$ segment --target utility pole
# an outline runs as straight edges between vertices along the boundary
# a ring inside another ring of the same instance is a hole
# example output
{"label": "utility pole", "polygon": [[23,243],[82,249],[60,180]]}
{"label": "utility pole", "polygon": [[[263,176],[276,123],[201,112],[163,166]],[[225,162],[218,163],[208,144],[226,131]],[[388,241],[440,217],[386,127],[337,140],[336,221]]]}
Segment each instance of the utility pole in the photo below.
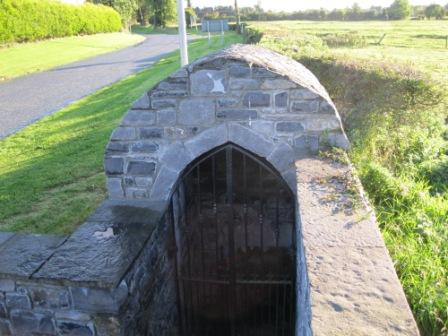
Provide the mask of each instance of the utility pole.
{"label": "utility pole", "polygon": [[237,23],[237,30],[241,29],[240,28],[240,23],[241,25],[240,18],[238,4],[238,0],[235,0],[235,8]]}
{"label": "utility pole", "polygon": [[186,29],[185,10],[183,0],[177,0],[178,22],[179,42],[180,46],[181,66],[185,66],[189,63],[188,59],[187,40]]}

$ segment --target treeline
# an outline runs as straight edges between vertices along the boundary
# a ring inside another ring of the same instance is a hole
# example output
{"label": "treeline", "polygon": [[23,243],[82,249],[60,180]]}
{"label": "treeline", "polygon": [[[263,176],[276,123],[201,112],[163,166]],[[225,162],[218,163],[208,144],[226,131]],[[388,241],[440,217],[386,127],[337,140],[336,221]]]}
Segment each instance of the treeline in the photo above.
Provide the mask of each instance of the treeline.
{"label": "treeline", "polygon": [[43,39],[76,35],[83,34],[91,34],[105,32],[121,31],[121,22],[120,15],[110,7],[87,4],[76,6],[49,0],[0,0],[0,44],[4,43],[32,41]]}
{"label": "treeline", "polygon": [[120,13],[125,29],[129,29],[132,22],[137,22],[142,25],[151,24],[156,27],[164,27],[170,22],[175,20],[176,14],[176,0],[87,0],[96,4],[101,4],[112,7]]}
{"label": "treeline", "polygon": [[[438,19],[443,19],[448,13],[448,2],[445,7],[437,4],[433,4],[428,6],[411,6],[408,0],[395,0],[392,5],[388,7],[374,6],[368,9],[363,9],[356,2],[349,8],[329,10],[323,8],[292,12],[281,12],[265,11],[261,6],[247,7],[240,8],[240,15],[242,20],[251,21],[297,20],[330,21],[344,21],[379,20],[397,20],[406,19],[410,17],[417,19],[429,19],[433,18]],[[214,7],[194,8],[196,13],[200,18],[227,18],[234,19],[236,15],[234,8],[230,6],[220,6]]]}

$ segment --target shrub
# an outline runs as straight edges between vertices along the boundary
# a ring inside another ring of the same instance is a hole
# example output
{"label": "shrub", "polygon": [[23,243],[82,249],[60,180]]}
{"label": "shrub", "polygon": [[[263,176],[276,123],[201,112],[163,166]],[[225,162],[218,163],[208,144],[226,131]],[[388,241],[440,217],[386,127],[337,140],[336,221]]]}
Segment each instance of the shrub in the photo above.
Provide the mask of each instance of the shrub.
{"label": "shrub", "polygon": [[333,48],[342,47],[365,47],[367,44],[367,39],[363,36],[355,32],[350,32],[348,33],[337,33],[333,34],[331,33],[327,34],[323,34],[321,37],[326,44],[330,47],[335,47]]}
{"label": "shrub", "polygon": [[101,5],[95,5],[88,3],[78,6],[60,3],[56,1],[46,0],[0,0],[0,43],[19,42],[33,41],[42,39],[69,36],[81,34],[91,34],[103,32],[112,32],[121,30],[121,20],[120,16],[116,11],[109,7]]}

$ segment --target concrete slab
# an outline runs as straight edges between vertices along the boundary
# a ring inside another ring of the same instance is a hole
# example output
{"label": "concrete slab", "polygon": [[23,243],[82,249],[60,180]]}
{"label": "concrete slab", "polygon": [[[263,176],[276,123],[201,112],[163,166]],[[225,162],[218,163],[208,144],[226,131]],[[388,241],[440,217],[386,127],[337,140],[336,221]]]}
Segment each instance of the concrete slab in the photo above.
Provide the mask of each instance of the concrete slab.
{"label": "concrete slab", "polygon": [[419,335],[419,332],[377,225],[374,214],[363,195],[361,186],[353,176],[350,167],[324,159],[315,158],[296,161],[298,176],[298,184],[297,188],[299,207],[299,214],[302,226],[303,242],[307,270],[310,287],[311,323],[314,335],[372,336],[377,335]]}
{"label": "concrete slab", "polygon": [[141,207],[125,203],[105,202],[97,210],[86,223],[81,226],[64,244],[57,249],[53,255],[32,278],[65,285],[90,286],[105,288],[112,288],[117,286],[143,247],[155,227],[160,222],[161,212],[145,207]]}
{"label": "concrete slab", "polygon": [[56,235],[16,234],[2,245],[0,249],[0,278],[12,278],[16,279],[21,277],[28,278],[48,259],[59,245],[63,243],[66,238],[63,236]]}

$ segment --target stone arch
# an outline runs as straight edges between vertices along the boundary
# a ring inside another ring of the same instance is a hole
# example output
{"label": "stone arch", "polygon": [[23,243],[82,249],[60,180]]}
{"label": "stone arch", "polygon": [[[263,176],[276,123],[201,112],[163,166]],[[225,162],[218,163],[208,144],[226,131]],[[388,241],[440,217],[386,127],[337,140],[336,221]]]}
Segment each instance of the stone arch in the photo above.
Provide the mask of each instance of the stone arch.
{"label": "stone arch", "polygon": [[154,180],[149,197],[153,201],[162,201],[170,199],[172,189],[186,167],[197,158],[217,147],[230,143],[234,144],[242,148],[251,153],[263,158],[274,167],[290,186],[291,190],[295,190],[295,172],[294,165],[295,151],[287,142],[283,141],[276,142],[260,133],[254,131],[242,125],[235,123],[223,124],[210,128],[185,142],[178,142],[171,145],[166,150],[161,156],[161,161],[164,162]]}
{"label": "stone arch", "polygon": [[247,45],[236,45],[202,58],[179,70],[161,82],[139,99],[125,115],[119,127],[114,130],[106,150],[105,168],[110,199],[126,199],[167,200],[173,185],[185,166],[201,154],[227,142],[231,142],[266,159],[281,173],[292,187],[295,182],[294,159],[315,153],[329,144],[347,148],[348,142],[337,111],[328,94],[313,74],[302,65],[286,57],[263,48]]}

